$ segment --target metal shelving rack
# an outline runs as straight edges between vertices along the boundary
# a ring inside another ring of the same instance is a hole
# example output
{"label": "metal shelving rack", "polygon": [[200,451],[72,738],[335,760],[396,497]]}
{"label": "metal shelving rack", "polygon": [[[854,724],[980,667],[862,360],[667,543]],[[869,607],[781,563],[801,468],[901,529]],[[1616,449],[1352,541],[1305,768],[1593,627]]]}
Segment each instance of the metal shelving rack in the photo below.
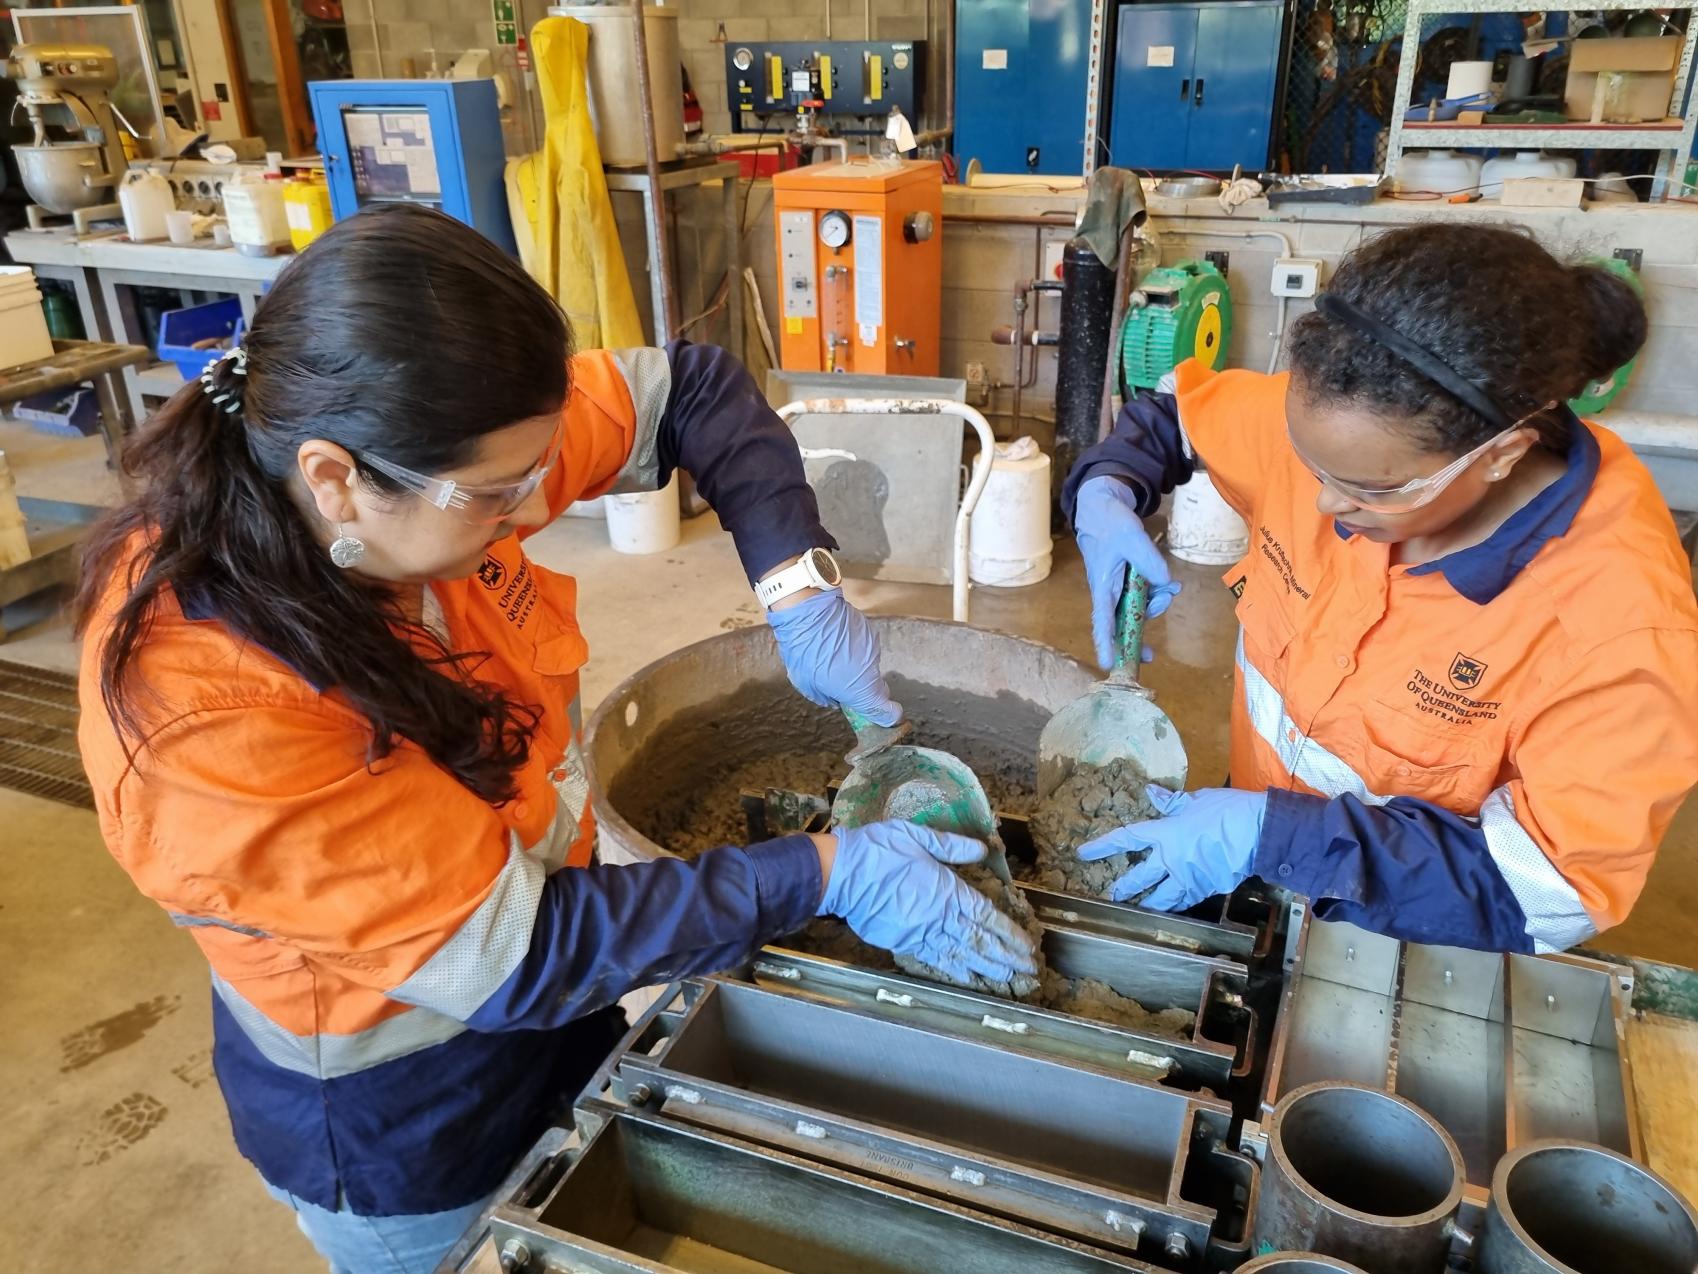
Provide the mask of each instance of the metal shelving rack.
{"label": "metal shelving rack", "polygon": [[[1413,93],[1418,50],[1424,38],[1424,24],[1431,18],[1451,15],[1526,11],[1528,0],[1409,0],[1395,101],[1405,106],[1394,114],[1387,145],[1386,172],[1391,174],[1405,149],[1443,148],[1556,149],[1633,149],[1662,151],[1651,196],[1660,199],[1671,178],[1678,182],[1687,156],[1691,153],[1698,116],[1697,103],[1688,103],[1678,121],[1657,125],[1486,125],[1464,126],[1405,123],[1404,114]],[[1688,24],[1676,72],[1671,103],[1678,110],[1686,97],[1698,41],[1698,12],[1694,12]],[[1590,0],[1582,11],[1643,10],[1645,0]],[[1672,6],[1698,11],[1698,4]]]}

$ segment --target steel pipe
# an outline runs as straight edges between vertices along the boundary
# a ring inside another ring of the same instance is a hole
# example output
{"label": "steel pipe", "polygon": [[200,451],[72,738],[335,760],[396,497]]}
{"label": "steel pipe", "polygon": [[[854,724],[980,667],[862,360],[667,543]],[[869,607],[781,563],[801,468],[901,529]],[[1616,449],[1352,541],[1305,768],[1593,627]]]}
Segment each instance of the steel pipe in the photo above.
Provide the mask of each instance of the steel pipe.
{"label": "steel pipe", "polygon": [[646,29],[645,0],[633,0],[633,31],[640,113],[645,152],[645,169],[648,187],[646,205],[650,258],[650,266],[659,276],[660,312],[654,316],[654,329],[659,336],[655,344],[663,344],[674,337],[678,320],[677,305],[671,271],[671,254],[666,219],[667,199],[660,183],[658,152]]}
{"label": "steel pipe", "polygon": [[1311,1252],[1270,1253],[1239,1267],[1238,1274],[1366,1274],[1358,1266]]}
{"label": "steel pipe", "polygon": [[1698,1267],[1698,1215],[1663,1179],[1649,1169],[1601,1146],[1545,1139],[1522,1146],[1501,1159],[1495,1169],[1477,1263],[1482,1274],[1688,1274]]}
{"label": "steel pipe", "polygon": [[1006,214],[951,211],[946,210],[943,215],[944,221],[971,224],[1000,225],[1069,228],[1076,228],[1079,218],[1073,213]]}
{"label": "steel pipe", "polygon": [[1255,1226],[1256,1250],[1322,1251],[1382,1274],[1439,1274],[1445,1267],[1464,1187],[1464,1164],[1455,1142],[1436,1121],[1404,1098],[1362,1086],[1324,1081],[1296,1089],[1280,1101],[1270,1120],[1261,1199]]}

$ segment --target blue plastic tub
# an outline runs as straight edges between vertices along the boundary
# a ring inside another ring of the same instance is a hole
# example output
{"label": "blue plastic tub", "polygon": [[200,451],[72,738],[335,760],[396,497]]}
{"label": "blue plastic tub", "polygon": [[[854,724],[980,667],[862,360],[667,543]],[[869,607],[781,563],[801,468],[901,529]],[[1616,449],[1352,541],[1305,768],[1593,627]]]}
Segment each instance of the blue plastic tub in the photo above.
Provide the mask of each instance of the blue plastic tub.
{"label": "blue plastic tub", "polygon": [[196,342],[214,338],[233,342],[238,339],[243,325],[240,299],[232,298],[167,312],[162,315],[157,353],[162,360],[174,362],[185,380],[197,378],[211,362],[221,356],[223,349],[195,349]]}

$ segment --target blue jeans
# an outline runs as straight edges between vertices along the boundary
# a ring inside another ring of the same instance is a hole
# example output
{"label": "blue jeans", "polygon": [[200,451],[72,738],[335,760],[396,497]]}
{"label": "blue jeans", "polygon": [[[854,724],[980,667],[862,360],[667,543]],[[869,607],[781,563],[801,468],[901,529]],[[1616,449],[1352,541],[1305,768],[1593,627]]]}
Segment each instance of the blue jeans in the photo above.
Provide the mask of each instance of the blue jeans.
{"label": "blue jeans", "polygon": [[454,1210],[430,1214],[370,1217],[356,1215],[343,1207],[334,1212],[304,1200],[266,1183],[267,1192],[296,1212],[298,1226],[329,1264],[331,1274],[429,1274],[489,1203],[489,1198]]}

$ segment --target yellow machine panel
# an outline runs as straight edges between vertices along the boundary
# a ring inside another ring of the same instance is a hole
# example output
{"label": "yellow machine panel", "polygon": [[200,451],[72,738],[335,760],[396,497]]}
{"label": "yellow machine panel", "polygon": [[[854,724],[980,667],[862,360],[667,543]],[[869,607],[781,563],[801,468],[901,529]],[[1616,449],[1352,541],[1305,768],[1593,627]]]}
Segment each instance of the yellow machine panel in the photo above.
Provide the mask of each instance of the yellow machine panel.
{"label": "yellow machine panel", "polygon": [[936,376],[940,359],[942,167],[933,161],[863,159],[807,167],[775,174],[773,181],[780,287],[780,359],[783,369]]}

